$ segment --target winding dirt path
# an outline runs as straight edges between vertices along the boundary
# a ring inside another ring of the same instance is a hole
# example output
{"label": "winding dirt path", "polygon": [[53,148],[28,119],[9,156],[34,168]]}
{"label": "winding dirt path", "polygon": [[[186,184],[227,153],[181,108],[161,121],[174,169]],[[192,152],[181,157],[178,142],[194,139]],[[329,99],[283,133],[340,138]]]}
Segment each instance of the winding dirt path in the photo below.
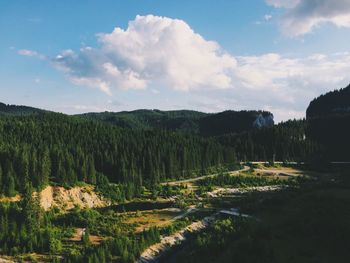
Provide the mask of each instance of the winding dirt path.
{"label": "winding dirt path", "polygon": [[[172,235],[168,236],[162,237],[160,242],[151,246],[144,251],[136,262],[139,263],[154,263],[158,261],[161,256],[168,251],[174,246],[186,240],[186,234],[198,232],[204,229],[214,222],[217,215],[220,213],[226,214],[232,216],[236,216],[248,218],[255,218],[249,215],[242,214],[236,209],[233,208],[228,210],[222,210],[209,216],[204,218],[200,221],[195,222],[191,224],[185,228]],[[245,193],[251,191],[257,191],[262,192],[277,191],[282,190],[285,186],[274,185],[272,186],[251,187],[247,188],[220,188],[213,191],[206,193],[211,197],[217,197],[223,194],[240,194]],[[180,216],[183,216],[196,210],[194,207],[190,207],[185,213]]]}
{"label": "winding dirt path", "polygon": [[215,219],[216,214],[206,217],[200,221],[195,222],[191,224],[184,229],[170,236],[162,237],[160,242],[151,246],[142,253],[140,257],[136,262],[139,263],[146,263],[155,262],[167,251],[172,247],[177,244],[186,240],[186,233],[192,233],[197,232],[205,228],[212,223]]}
{"label": "winding dirt path", "polygon": [[[198,177],[182,180],[167,182],[161,183],[161,185],[177,185],[186,183],[190,183],[198,181],[206,178],[210,178],[218,175],[218,173],[214,174],[212,174]],[[229,171],[230,174],[233,175],[239,174],[241,172],[247,171],[251,168],[247,166],[243,166],[245,167],[239,170]]]}

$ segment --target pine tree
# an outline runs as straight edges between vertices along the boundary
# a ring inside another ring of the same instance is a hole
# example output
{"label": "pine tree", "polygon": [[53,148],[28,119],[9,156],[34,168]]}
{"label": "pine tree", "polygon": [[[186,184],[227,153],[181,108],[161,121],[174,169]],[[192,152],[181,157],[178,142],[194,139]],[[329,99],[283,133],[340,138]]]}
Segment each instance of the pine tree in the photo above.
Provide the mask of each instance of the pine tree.
{"label": "pine tree", "polygon": [[22,204],[22,208],[24,217],[24,221],[26,225],[28,231],[32,236],[36,234],[40,228],[42,221],[43,218],[41,209],[40,204],[40,197],[39,195],[35,196],[33,194],[33,189],[32,184],[28,183],[25,188],[25,191],[23,195]]}
{"label": "pine tree", "polygon": [[15,184],[14,174],[12,168],[7,172],[7,174],[4,189],[5,195],[12,197],[16,195]]}
{"label": "pine tree", "polygon": [[88,160],[88,164],[87,171],[88,175],[87,182],[92,184],[96,184],[96,172],[93,158],[91,157],[89,157]]}
{"label": "pine tree", "polygon": [[2,167],[0,162],[0,196],[1,196],[3,188],[3,172]]}
{"label": "pine tree", "polygon": [[87,247],[91,245],[90,238],[90,233],[88,228],[87,228],[85,229],[84,230],[84,231],[82,235],[82,240],[81,240],[85,248],[86,247]]}
{"label": "pine tree", "polygon": [[39,187],[41,188],[48,184],[51,173],[51,160],[49,154],[49,150],[46,148],[43,153],[42,156],[41,160],[40,175],[41,175],[39,178]]}

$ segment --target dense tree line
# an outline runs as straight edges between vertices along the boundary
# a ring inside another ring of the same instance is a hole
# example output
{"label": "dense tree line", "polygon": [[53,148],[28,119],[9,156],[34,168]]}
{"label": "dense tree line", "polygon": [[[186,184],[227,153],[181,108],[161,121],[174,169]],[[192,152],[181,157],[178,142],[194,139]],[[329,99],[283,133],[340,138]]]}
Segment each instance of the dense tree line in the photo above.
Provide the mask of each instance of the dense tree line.
{"label": "dense tree line", "polygon": [[323,117],[327,115],[340,114],[345,114],[350,113],[350,85],[346,86],[348,87],[342,89],[336,90],[323,94],[316,98],[311,101],[306,111],[306,115],[307,119],[318,117]]}
{"label": "dense tree line", "polygon": [[160,233],[158,227],[152,227],[145,231],[140,234],[128,237],[129,236],[121,236],[117,238],[111,238],[105,241],[99,246],[92,246],[88,244],[90,243],[85,243],[84,249],[80,253],[68,255],[60,262],[69,263],[78,263],[82,262],[95,263],[111,262],[113,258],[118,258],[118,262],[125,263],[131,263],[135,261],[145,249],[151,245],[160,241]]}
{"label": "dense tree line", "polygon": [[350,141],[349,137],[350,131],[350,85],[343,89],[333,91],[320,96],[311,102],[307,110],[307,121],[308,123],[307,136],[313,140],[324,146],[325,150],[322,154],[322,158],[329,161],[350,161]]}
{"label": "dense tree line", "polygon": [[233,176],[226,173],[224,173],[214,177],[209,177],[199,181],[196,183],[200,186],[205,186],[209,187],[214,186],[220,186],[243,187],[254,187],[258,186],[277,185],[289,184],[293,181],[291,180],[283,180],[276,178],[271,178],[260,176],[249,176],[243,175]]}
{"label": "dense tree line", "polygon": [[[153,227],[139,234],[130,236],[126,235],[122,235],[108,239],[97,246],[92,244],[90,240],[90,234],[89,227],[85,231],[80,242],[81,246],[80,250],[72,250],[61,258],[56,257],[62,252],[62,239],[71,237],[71,232],[64,232],[64,225],[73,223],[78,225],[83,224],[86,228],[90,224],[84,224],[95,219],[97,213],[101,217],[97,211],[84,210],[85,214],[80,218],[81,222],[77,221],[70,221],[75,214],[70,213],[62,220],[57,221],[56,216],[53,212],[43,212],[40,207],[38,198],[32,195],[32,188],[27,188],[28,192],[24,194],[23,202],[19,203],[4,203],[0,204],[0,254],[11,255],[15,255],[35,252],[49,254],[51,258],[50,262],[91,262],[95,263],[106,262],[111,262],[112,257],[120,259],[117,262],[134,262],[144,249],[160,240],[160,232],[158,228]],[[57,224],[61,224],[61,228],[56,228]]]}
{"label": "dense tree line", "polygon": [[236,161],[232,148],[223,146],[211,139],[205,139],[187,134],[180,134],[159,130],[150,131],[122,129],[102,123],[82,120],[76,117],[71,117],[61,114],[44,113],[36,115],[21,117],[0,117],[0,186],[1,192],[11,196],[17,191],[23,191],[25,183],[30,181],[35,188],[41,188],[50,181],[69,186],[79,181],[95,184],[99,173],[105,175],[112,183],[132,183],[135,187],[148,183],[153,184],[168,178],[180,178],[204,173],[210,167]]}
{"label": "dense tree line", "polygon": [[[237,159],[242,161],[263,160],[280,160],[303,161],[308,160],[314,153],[319,153],[323,148],[306,137],[307,122],[303,120],[297,121],[290,121],[267,128],[261,128],[237,134],[227,134],[222,136],[210,138],[203,138],[189,134],[171,132],[163,130],[139,130],[123,129],[99,122],[53,113],[43,113],[29,116],[0,117],[0,192],[8,196],[13,196],[17,191],[22,192],[26,183],[30,181],[35,188],[40,189],[51,181],[70,187],[80,181],[100,185],[99,190],[116,200],[129,199],[140,194],[142,185],[153,185],[165,180],[189,177],[206,173],[212,167],[233,163]],[[109,186],[109,182],[118,183],[120,186]]]}
{"label": "dense tree line", "polygon": [[[23,192],[25,184],[29,181],[35,188],[40,189],[51,181],[70,187],[80,181],[99,185],[99,190],[118,201],[128,199],[141,194],[141,186],[145,185],[152,186],[162,181],[194,176],[208,172],[210,168],[233,163],[237,159],[241,161],[252,161],[256,160],[267,161],[277,160],[298,161],[308,161],[314,156],[322,156],[323,147],[307,137],[307,130],[312,130],[305,120],[293,120],[270,127],[255,129],[241,133],[232,133],[216,137],[204,138],[189,134],[172,132],[164,130],[122,129],[102,122],[85,120],[79,117],[72,117],[61,114],[49,113],[41,113],[28,116],[4,116],[0,118],[0,192],[8,196],[12,196],[18,192]],[[116,183],[120,186],[109,186],[109,182]]]}
{"label": "dense tree line", "polygon": [[234,148],[238,159],[242,161],[271,161],[275,160],[284,161],[306,161],[319,153],[323,149],[320,145],[311,140],[306,137],[307,122],[304,120],[289,120],[291,121],[284,122],[269,128],[265,128],[257,129],[239,134],[229,134],[222,136],[216,138],[224,145],[235,147]]}
{"label": "dense tree line", "polygon": [[[112,112],[90,113],[79,115],[80,117],[92,120],[99,120],[122,128],[143,129],[162,129],[199,135],[204,136],[211,136],[222,135],[228,133],[237,133],[250,130],[257,127],[264,126],[270,127],[274,125],[273,116],[270,112],[262,111],[226,111],[218,113],[207,113],[185,110],[171,111],[149,110],[134,110],[136,111],[124,112]],[[264,120],[263,123],[257,121],[257,119]]]}
{"label": "dense tree line", "polygon": [[26,106],[12,105],[5,104],[0,102],[0,115],[29,115],[41,112],[43,112],[45,111],[37,108],[35,108]]}
{"label": "dense tree line", "polygon": [[0,203],[0,254],[15,255],[20,253],[37,252],[49,252],[55,253],[61,245],[60,240],[62,237],[61,233],[55,231],[51,228],[49,216],[42,211],[38,197],[32,196],[33,189],[29,183],[25,187],[22,201],[19,203]]}
{"label": "dense tree line", "polygon": [[319,153],[320,157],[324,160],[329,161],[350,161],[350,141],[349,137],[350,133],[350,114],[335,114],[331,115],[308,119],[308,124],[307,135],[315,141],[324,147],[324,151]]}

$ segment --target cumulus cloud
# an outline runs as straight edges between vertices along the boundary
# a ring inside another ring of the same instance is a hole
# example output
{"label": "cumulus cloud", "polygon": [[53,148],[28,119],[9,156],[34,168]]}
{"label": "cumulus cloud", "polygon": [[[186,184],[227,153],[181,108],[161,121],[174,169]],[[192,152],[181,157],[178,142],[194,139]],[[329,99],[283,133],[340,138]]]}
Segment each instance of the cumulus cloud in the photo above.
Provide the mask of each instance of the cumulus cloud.
{"label": "cumulus cloud", "polygon": [[118,27],[110,33],[102,33],[98,35],[100,48],[84,48],[77,52],[66,50],[52,61],[57,67],[65,71],[72,81],[77,84],[95,86],[109,94],[113,88],[132,89],[143,89],[155,82],[166,85],[178,90],[188,90],[202,88],[229,88],[232,84],[231,72],[236,67],[236,60],[231,56],[223,51],[216,42],[206,40],[201,36],[193,31],[188,24],[181,20],[150,15],[146,16],[137,16],[135,20],[130,21],[126,30]]}
{"label": "cumulus cloud", "polygon": [[331,23],[339,27],[350,27],[350,0],[309,0],[305,1],[299,0],[265,0],[268,4],[278,8],[285,8],[286,10],[281,20],[281,24],[283,32],[291,36],[303,35],[310,32],[322,23]]}
{"label": "cumulus cloud", "polygon": [[343,53],[326,56],[322,54],[316,54],[303,58],[291,58],[279,55],[279,54],[272,53],[259,56],[251,56],[237,57],[238,65],[236,72],[237,77],[245,87],[256,90],[269,88],[272,89],[278,89],[284,86],[290,86],[292,80],[298,80],[307,83],[314,83],[318,82],[323,83],[336,83],[339,79],[343,79],[347,76],[346,72],[350,69],[350,65],[347,64],[350,62],[350,57],[348,53]]}
{"label": "cumulus cloud", "polygon": [[272,98],[283,103],[287,103],[291,105],[300,103],[306,99],[308,101],[321,93],[346,84],[350,80],[347,73],[350,69],[350,57],[349,53],[340,53],[328,56],[321,54],[316,54],[303,58],[291,58],[275,54],[267,54],[259,56],[253,56],[237,57],[238,65],[236,75],[242,86],[253,91],[263,91]]}
{"label": "cumulus cloud", "polygon": [[[255,56],[240,56],[236,57],[237,65],[234,75],[234,85],[231,89],[206,92],[204,97],[202,94],[196,94],[199,101],[220,105],[220,108],[240,110],[241,109],[262,109],[271,110],[274,114],[277,121],[305,116],[305,111],[310,101],[317,96],[328,91],[347,86],[350,81],[348,74],[350,70],[350,53],[341,53],[328,55],[320,54],[314,54],[307,57],[291,57],[278,54],[272,53]],[[208,111],[213,108],[208,107]]]}

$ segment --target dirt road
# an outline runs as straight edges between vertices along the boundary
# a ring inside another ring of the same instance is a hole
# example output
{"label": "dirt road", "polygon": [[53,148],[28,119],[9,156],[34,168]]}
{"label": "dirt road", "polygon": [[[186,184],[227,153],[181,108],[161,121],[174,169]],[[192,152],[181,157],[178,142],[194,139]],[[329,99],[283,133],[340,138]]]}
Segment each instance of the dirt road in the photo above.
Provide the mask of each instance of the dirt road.
{"label": "dirt road", "polygon": [[212,215],[205,218],[200,221],[192,223],[184,229],[170,236],[162,237],[160,242],[151,246],[142,253],[140,257],[137,261],[139,263],[144,263],[155,262],[167,251],[172,247],[180,242],[186,240],[186,233],[192,233],[197,232],[205,228],[214,221],[216,215]]}
{"label": "dirt road", "polygon": [[[207,175],[194,178],[169,182],[166,182],[160,184],[162,185],[177,185],[182,184],[195,182],[203,179],[213,177],[218,175],[218,173],[215,174]],[[251,168],[247,166],[243,166],[245,167],[239,170],[232,171],[228,172],[233,175],[242,172],[247,171]]]}

